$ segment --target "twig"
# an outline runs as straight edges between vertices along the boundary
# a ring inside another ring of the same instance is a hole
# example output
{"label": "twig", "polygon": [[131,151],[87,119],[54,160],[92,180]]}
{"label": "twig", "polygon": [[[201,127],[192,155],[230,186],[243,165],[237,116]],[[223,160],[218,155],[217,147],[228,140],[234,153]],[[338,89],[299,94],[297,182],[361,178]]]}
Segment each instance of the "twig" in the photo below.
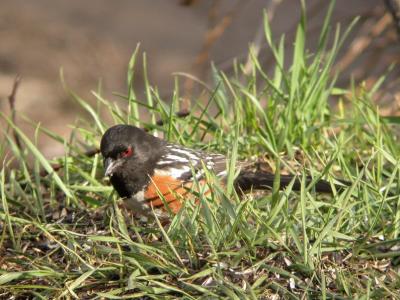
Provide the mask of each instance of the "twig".
{"label": "twig", "polygon": [[185,6],[190,6],[194,4],[196,4],[194,3],[198,1],[196,0],[181,0],[180,3],[180,5]]}
{"label": "twig", "polygon": [[[187,117],[190,113],[188,110],[184,109],[176,113],[176,117],[181,118]],[[164,125],[164,121],[163,120],[159,120],[155,123],[159,126],[160,126]]]}
{"label": "twig", "polygon": [[398,37],[400,40],[400,0],[386,0],[384,1],[388,11],[392,14],[393,20],[394,20],[397,31]]}
{"label": "twig", "polygon": [[[233,8],[223,16],[219,22],[216,22],[217,15],[216,11],[220,0],[215,0],[215,1],[209,11],[208,16],[208,22],[209,24],[208,29],[204,36],[203,43],[202,47],[195,60],[192,67],[195,73],[198,73],[200,78],[203,77],[203,73],[205,72],[204,66],[209,60],[210,54],[209,54],[212,47],[218,39],[222,36],[225,31],[231,24],[235,15],[239,12],[242,5],[247,2],[239,0],[235,3]],[[184,98],[189,99],[193,89],[194,85],[194,81],[188,77],[184,84]],[[186,103],[184,108],[188,109],[190,104]]]}
{"label": "twig", "polygon": [[[14,80],[12,90],[10,95],[8,96],[9,104],[11,112],[11,119],[14,125],[16,125],[16,108],[15,110],[16,95],[19,85],[21,78],[19,75],[17,75]],[[13,135],[17,146],[20,150],[22,149],[22,145],[20,141],[19,137],[16,131],[17,130],[13,130]]]}
{"label": "twig", "polygon": [[375,23],[371,25],[372,21],[366,22],[361,30],[361,35],[359,36],[353,41],[348,50],[334,68],[332,72],[341,72],[345,70],[373,41],[377,37],[385,30],[390,23],[390,18],[389,14],[385,14]]}
{"label": "twig", "polygon": [[[100,153],[100,149],[96,148],[92,148],[84,152],[83,155],[88,157],[92,157],[97,154]],[[58,164],[51,164],[52,169],[56,172],[63,168],[65,166],[62,164],[56,163]],[[45,170],[43,170],[40,172],[40,176],[43,177],[48,175],[49,173]]]}
{"label": "twig", "polygon": [[[91,148],[83,153],[83,155],[88,157],[92,157],[97,154],[100,153],[100,149],[96,148]],[[57,163],[55,164],[51,164],[52,169],[56,172],[63,168],[65,166],[62,164]],[[42,170],[40,173],[40,176],[43,177],[47,176],[49,174],[46,170]]]}
{"label": "twig", "polygon": [[[257,57],[262,47],[262,43],[264,42],[264,20],[262,19],[259,27],[257,31],[254,39],[252,45],[253,43],[253,48],[255,57]],[[277,8],[282,2],[284,0],[271,0],[266,8],[267,15],[268,19],[268,22],[272,22],[273,19]],[[249,56],[243,69],[244,74],[250,74],[251,71],[253,67],[253,63],[251,58]]]}
{"label": "twig", "polygon": [[[233,58],[237,59],[238,61],[243,62],[248,58],[248,49],[246,51],[235,55],[234,57],[230,57],[221,61],[215,63],[218,69],[226,72],[230,72],[233,67],[232,62]],[[316,18],[319,14],[326,6],[326,2],[322,1],[318,1],[307,10],[307,17],[309,23]],[[296,28],[299,21],[296,19],[288,21],[292,23],[288,28],[286,36],[287,40],[292,40],[294,37],[296,32]],[[264,57],[259,60],[263,62],[263,66],[270,66],[275,64],[273,55],[264,55]],[[318,33],[320,30],[320,25],[315,25],[309,28],[308,32],[311,36]],[[264,50],[270,47],[265,43],[260,45],[260,50]],[[274,42],[278,41],[275,37]],[[261,32],[264,33],[264,31]],[[261,37],[264,38],[264,36]]]}

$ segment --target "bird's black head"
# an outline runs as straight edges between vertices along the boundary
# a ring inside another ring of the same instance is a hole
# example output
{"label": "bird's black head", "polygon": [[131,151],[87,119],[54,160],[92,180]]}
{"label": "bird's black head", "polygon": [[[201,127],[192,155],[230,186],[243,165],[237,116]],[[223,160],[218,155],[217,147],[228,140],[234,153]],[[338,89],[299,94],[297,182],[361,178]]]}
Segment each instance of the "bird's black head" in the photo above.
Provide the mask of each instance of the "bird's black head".
{"label": "bird's black head", "polygon": [[105,175],[111,177],[128,177],[128,175],[136,175],[133,173],[142,172],[140,175],[146,177],[146,173],[147,169],[151,170],[152,165],[162,154],[164,141],[153,136],[147,133],[143,130],[134,126],[128,125],[117,125],[108,129],[104,134],[101,140],[101,145],[100,149],[104,159]]}

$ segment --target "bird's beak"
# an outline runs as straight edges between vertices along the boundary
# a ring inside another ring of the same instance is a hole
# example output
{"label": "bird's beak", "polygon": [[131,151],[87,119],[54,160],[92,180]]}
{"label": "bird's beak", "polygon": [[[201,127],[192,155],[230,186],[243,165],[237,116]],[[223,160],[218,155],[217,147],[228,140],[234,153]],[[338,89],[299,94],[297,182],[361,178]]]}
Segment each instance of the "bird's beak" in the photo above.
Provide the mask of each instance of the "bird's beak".
{"label": "bird's beak", "polygon": [[105,176],[106,176],[112,177],[114,170],[117,166],[118,165],[116,161],[117,160],[115,160],[111,158],[107,158],[104,160]]}

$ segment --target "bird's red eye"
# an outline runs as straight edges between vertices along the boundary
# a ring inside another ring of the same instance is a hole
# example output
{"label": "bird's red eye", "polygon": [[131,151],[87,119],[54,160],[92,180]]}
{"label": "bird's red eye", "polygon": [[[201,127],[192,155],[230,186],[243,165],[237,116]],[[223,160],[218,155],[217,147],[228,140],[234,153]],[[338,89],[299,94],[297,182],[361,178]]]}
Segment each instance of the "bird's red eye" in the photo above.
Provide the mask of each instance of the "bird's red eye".
{"label": "bird's red eye", "polygon": [[125,151],[123,151],[121,156],[124,157],[130,157],[133,153],[132,147],[128,147]]}

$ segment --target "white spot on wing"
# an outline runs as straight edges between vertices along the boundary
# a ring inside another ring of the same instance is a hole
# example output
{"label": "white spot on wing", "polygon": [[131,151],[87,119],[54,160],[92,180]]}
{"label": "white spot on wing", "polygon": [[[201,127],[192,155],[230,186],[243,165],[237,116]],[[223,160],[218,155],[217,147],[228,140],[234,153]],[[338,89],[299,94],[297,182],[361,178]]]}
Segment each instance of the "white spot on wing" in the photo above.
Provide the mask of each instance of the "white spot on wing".
{"label": "white spot on wing", "polygon": [[175,155],[168,154],[166,157],[168,159],[174,160],[176,162],[188,162],[188,159]]}
{"label": "white spot on wing", "polygon": [[204,170],[199,170],[196,175],[195,178],[198,180],[203,177],[204,173],[205,173]]}
{"label": "white spot on wing", "polygon": [[199,158],[198,156],[189,151],[184,149],[175,148],[171,149],[175,152],[186,155],[189,158],[193,160],[198,160]]}
{"label": "white spot on wing", "polygon": [[160,160],[162,161],[158,161],[157,164],[158,165],[170,164],[174,163],[174,161],[168,160]]}
{"label": "white spot on wing", "polygon": [[179,178],[185,173],[190,172],[191,168],[187,166],[183,166],[179,168],[170,168],[166,170],[156,169],[155,168],[155,173],[160,176],[171,176],[174,178]]}
{"label": "white spot on wing", "polygon": [[223,177],[227,175],[227,171],[225,170],[223,171],[222,171],[216,174],[217,177]]}

